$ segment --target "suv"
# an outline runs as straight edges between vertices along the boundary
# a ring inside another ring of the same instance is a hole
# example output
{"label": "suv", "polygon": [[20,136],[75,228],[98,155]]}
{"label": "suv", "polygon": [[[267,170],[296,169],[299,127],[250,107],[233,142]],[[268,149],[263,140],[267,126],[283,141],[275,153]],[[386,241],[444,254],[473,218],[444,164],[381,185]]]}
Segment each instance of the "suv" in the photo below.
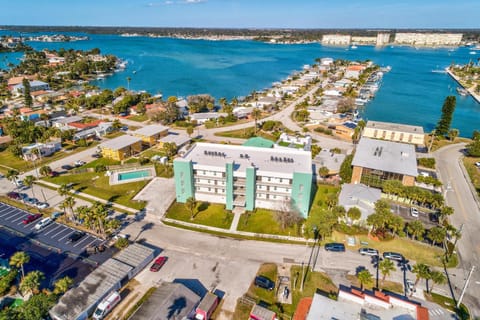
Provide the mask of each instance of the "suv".
{"label": "suv", "polygon": [[86,162],[82,160],[79,160],[75,161],[74,165],[77,167],[82,166],[86,164]]}
{"label": "suv", "polygon": [[361,248],[360,247],[359,252],[361,255],[378,256],[378,250],[371,248]]}
{"label": "suv", "polygon": [[275,288],[275,284],[273,281],[268,278],[264,276],[257,276],[254,282],[257,287],[263,288],[271,291]]}
{"label": "suv", "polygon": [[326,244],[325,245],[325,250],[328,251],[341,252],[345,252],[345,248],[344,244],[340,243],[328,243]]}
{"label": "suv", "polygon": [[411,207],[410,213],[412,217],[414,217],[418,218],[419,214],[419,212],[415,207]]}
{"label": "suv", "polygon": [[393,252],[384,252],[383,255],[384,258],[397,261],[404,261],[405,259],[402,254]]}
{"label": "suv", "polygon": [[47,217],[38,222],[35,226],[35,230],[39,231],[54,221],[49,217]]}
{"label": "suv", "polygon": [[67,242],[72,242],[72,243],[77,241],[82,238],[85,234],[85,232],[80,231],[76,231],[70,235],[67,239]]}

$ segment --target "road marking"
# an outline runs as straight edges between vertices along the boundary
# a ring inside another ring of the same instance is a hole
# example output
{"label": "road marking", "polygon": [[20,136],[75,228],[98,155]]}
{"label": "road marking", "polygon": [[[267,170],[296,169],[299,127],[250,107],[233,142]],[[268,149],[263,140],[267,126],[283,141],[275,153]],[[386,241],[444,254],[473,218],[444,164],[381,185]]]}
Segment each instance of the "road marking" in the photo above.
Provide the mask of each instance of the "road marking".
{"label": "road marking", "polygon": [[23,215],[21,216],[20,217],[10,221],[13,222],[17,222],[18,220],[22,220],[23,218],[27,218],[23,216]]}
{"label": "road marking", "polygon": [[13,218],[19,214],[24,214],[21,212],[17,212],[14,214],[9,216],[4,218],[4,219],[8,221],[9,220],[12,218]]}
{"label": "road marking", "polygon": [[60,241],[67,237],[75,232],[75,231],[70,229],[70,231],[73,231],[70,233],[66,233],[68,234],[63,237],[57,240]]}
{"label": "road marking", "polygon": [[[56,223],[51,223],[49,224],[45,227],[41,230],[43,231],[46,231],[49,227],[53,227],[55,224]],[[45,235],[45,233],[42,234]]]}
{"label": "road marking", "polygon": [[85,238],[75,244],[74,246],[73,244],[73,247],[77,247],[77,245],[78,245],[82,242],[91,237],[89,236],[85,236],[87,237],[83,237]]}
{"label": "road marking", "polygon": [[82,248],[84,249],[88,247],[93,243],[97,241],[99,239],[93,238],[95,239],[84,247]]}
{"label": "road marking", "polygon": [[70,230],[71,232],[71,229],[67,227],[68,228],[64,228],[60,231],[51,237],[52,239],[56,237],[56,236],[61,234],[66,231],[67,231],[67,234]]}
{"label": "road marking", "polygon": [[60,227],[61,227],[63,226],[56,223],[52,223],[52,225],[56,225],[56,227],[52,229],[45,233],[44,234],[44,235],[48,235],[49,234]]}
{"label": "road marking", "polygon": [[6,211],[10,208],[7,207],[5,207],[1,209],[0,212]]}

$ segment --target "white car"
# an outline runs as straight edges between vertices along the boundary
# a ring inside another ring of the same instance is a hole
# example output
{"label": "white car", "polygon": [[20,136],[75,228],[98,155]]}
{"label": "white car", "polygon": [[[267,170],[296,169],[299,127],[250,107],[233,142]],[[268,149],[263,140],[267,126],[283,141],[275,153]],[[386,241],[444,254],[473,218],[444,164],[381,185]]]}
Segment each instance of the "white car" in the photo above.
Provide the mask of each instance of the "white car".
{"label": "white car", "polygon": [[378,250],[371,248],[361,248],[360,247],[359,252],[361,255],[378,256]]}
{"label": "white car", "polygon": [[36,204],[36,207],[39,209],[45,209],[49,207],[49,204],[45,202],[40,202]]}
{"label": "white car", "polygon": [[54,221],[49,217],[47,217],[38,222],[35,226],[35,230],[39,231]]}
{"label": "white car", "polygon": [[480,168],[480,162],[476,162],[475,165],[476,166]]}
{"label": "white car", "polygon": [[412,207],[410,213],[412,217],[417,217],[419,216],[419,212],[416,208]]}
{"label": "white car", "polygon": [[86,162],[82,160],[78,160],[76,161],[75,161],[74,165],[78,167],[81,166],[85,165],[86,163]]}

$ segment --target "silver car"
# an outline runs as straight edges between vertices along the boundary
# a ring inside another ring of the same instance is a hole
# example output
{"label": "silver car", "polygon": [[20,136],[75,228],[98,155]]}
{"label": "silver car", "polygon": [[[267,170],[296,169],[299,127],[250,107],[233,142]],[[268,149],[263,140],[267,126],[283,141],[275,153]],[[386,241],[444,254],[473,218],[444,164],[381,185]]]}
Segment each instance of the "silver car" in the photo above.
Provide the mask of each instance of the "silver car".
{"label": "silver car", "polygon": [[378,256],[378,250],[371,248],[361,248],[360,247],[359,252],[361,255]]}

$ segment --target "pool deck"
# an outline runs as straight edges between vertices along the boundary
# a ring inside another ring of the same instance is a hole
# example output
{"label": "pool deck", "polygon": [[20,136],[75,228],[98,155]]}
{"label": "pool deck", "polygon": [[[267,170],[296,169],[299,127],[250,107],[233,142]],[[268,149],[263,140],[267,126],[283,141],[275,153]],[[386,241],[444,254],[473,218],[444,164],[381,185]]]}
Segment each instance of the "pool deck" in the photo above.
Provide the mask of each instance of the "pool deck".
{"label": "pool deck", "polygon": [[[143,167],[129,168],[113,170],[110,175],[109,178],[109,184],[112,185],[122,184],[140,181],[144,181],[152,179],[157,176],[156,175],[155,167],[153,166],[147,166]],[[146,171],[150,172],[148,176],[129,179],[123,180],[119,180],[119,174],[126,173],[135,172],[137,171]]]}

